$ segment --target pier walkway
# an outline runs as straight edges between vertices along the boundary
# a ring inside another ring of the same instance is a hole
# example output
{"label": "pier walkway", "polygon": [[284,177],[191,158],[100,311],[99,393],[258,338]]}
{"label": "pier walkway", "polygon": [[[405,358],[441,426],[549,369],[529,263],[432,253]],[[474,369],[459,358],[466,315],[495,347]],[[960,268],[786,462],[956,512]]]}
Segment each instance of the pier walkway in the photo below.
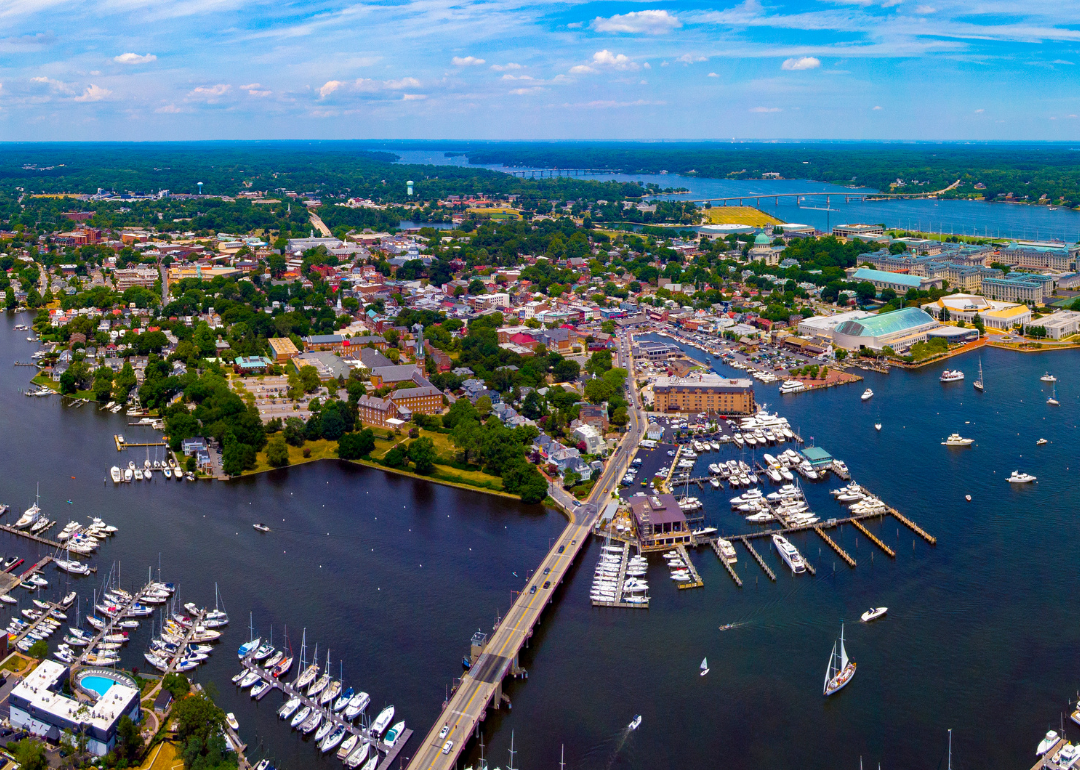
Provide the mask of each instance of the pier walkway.
{"label": "pier walkway", "polygon": [[[147,584],[121,605],[117,605],[117,611],[111,615],[103,613],[105,620],[104,626],[97,630],[91,641],[78,656],[77,663],[84,665],[88,662],[87,658],[103,639],[113,633],[116,624],[125,618],[128,610],[135,604],[139,602],[151,585]],[[93,614],[97,616],[98,610],[95,606]]]}
{"label": "pier walkway", "polygon": [[[371,730],[366,709],[359,716],[359,725],[345,719],[340,713],[332,710],[333,700],[321,703],[321,693],[313,697],[309,697],[301,690],[296,688],[290,683],[277,679],[254,659],[253,653],[241,660],[244,670],[258,674],[259,680],[270,685],[257,699],[261,700],[265,695],[275,690],[281,690],[286,700],[297,698],[302,704],[297,708],[310,707],[313,713],[321,712],[325,719],[345,728],[347,735],[356,735],[361,742],[369,744],[372,750],[379,752],[383,757],[378,766],[380,770],[386,770],[411,738],[413,730],[406,728],[391,747],[386,746],[381,737]],[[298,676],[303,670],[302,666],[298,671]]]}
{"label": "pier walkway", "polygon": [[735,571],[732,565],[723,555],[719,545],[718,539],[713,539],[709,541],[711,546],[721,563],[735,582],[738,587],[742,587],[742,583],[741,579]]}
{"label": "pier walkway", "polygon": [[681,560],[682,560],[690,574],[692,580],[685,582],[677,582],[676,584],[678,589],[690,589],[703,587],[703,581],[690,559],[685,546],[679,545],[675,550],[677,551]]}

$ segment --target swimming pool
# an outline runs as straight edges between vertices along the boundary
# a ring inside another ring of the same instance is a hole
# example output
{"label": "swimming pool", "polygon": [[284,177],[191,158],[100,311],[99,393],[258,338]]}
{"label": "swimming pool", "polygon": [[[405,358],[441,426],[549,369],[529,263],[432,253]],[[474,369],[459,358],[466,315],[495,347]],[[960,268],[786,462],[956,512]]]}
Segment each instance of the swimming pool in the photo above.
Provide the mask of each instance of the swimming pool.
{"label": "swimming pool", "polygon": [[94,693],[99,697],[103,696],[116,682],[108,677],[91,675],[80,678],[79,685],[85,689]]}

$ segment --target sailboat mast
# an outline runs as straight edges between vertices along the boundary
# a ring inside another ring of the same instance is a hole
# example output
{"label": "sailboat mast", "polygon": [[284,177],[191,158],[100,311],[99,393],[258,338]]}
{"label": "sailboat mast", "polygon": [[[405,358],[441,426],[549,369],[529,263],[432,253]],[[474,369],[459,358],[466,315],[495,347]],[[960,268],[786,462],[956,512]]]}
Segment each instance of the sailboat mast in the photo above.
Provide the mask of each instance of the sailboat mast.
{"label": "sailboat mast", "polygon": [[948,729],[948,770],[951,770],[951,743],[952,729]]}

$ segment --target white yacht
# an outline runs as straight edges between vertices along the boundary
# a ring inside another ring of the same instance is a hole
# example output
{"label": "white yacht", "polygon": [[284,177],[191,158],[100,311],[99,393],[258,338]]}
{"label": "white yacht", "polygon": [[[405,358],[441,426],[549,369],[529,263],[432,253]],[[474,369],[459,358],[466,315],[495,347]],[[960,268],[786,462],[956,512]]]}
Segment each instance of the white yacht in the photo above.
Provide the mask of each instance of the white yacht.
{"label": "white yacht", "polygon": [[717,538],[717,545],[721,555],[727,562],[731,563],[737,561],[737,554],[733,545],[730,541],[723,538]]}
{"label": "white yacht", "polygon": [[120,483],[122,480],[122,475],[121,471],[119,467],[114,465],[110,470],[110,474],[113,482],[116,483]]}
{"label": "white yacht", "polygon": [[372,723],[371,730],[372,735],[381,736],[386,731],[390,724],[395,712],[395,708],[391,705],[382,710]]}
{"label": "white yacht", "polygon": [[866,401],[873,397],[874,394],[871,388],[867,388],[862,395],[861,398],[862,401]]}
{"label": "white yacht", "polygon": [[945,369],[939,378],[942,383],[961,381],[964,379],[964,373],[959,370],[951,370]]}
{"label": "white yacht", "polygon": [[1052,383],[1056,382],[1056,377],[1048,372],[1039,379],[1045,383]]}
{"label": "white yacht", "polygon": [[1057,743],[1059,739],[1059,735],[1056,731],[1050,730],[1045,736],[1038,746],[1036,754],[1038,756],[1042,756],[1052,749]]}
{"label": "white yacht", "polygon": [[865,612],[861,615],[861,622],[870,622],[886,614],[888,609],[887,607],[876,607],[878,608],[873,608]]}
{"label": "white yacht", "polygon": [[1009,483],[1015,483],[1020,484],[1034,482],[1036,479],[1036,476],[1014,470],[1008,480]]}
{"label": "white yacht", "polygon": [[780,394],[789,394],[801,392],[806,389],[804,384],[800,381],[796,380],[785,380],[779,388]]}
{"label": "white yacht", "polygon": [[794,574],[805,573],[805,563],[802,556],[792,544],[784,537],[778,534],[773,534],[772,540],[781,557],[790,568]]}
{"label": "white yacht", "polygon": [[958,433],[953,433],[944,441],[940,444],[951,447],[968,447],[973,443],[973,439],[961,437]]}

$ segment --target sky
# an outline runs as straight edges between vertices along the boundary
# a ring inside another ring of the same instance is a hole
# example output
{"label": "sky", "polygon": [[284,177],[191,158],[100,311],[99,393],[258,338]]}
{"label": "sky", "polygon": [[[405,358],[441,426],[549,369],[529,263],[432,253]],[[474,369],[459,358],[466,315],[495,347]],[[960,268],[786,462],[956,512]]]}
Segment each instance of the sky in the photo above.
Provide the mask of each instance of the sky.
{"label": "sky", "polygon": [[788,139],[911,140],[1074,140],[1080,131],[1080,3],[1075,0],[925,0],[681,1],[389,0],[0,0],[0,140],[393,139],[590,140]]}

